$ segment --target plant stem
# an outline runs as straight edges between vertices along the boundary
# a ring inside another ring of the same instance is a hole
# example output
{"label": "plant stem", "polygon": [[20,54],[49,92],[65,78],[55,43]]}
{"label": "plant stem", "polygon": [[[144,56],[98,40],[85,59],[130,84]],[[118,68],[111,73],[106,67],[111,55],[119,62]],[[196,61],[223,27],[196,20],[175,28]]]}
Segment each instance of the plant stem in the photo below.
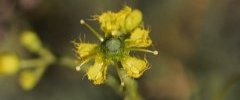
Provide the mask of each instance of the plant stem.
{"label": "plant stem", "polygon": [[[124,70],[120,68],[121,66],[121,64],[115,62],[116,68],[121,81],[123,82],[120,85],[119,83],[113,76],[109,75],[107,79],[105,84],[112,88],[116,93],[122,96],[125,96],[125,99],[123,100],[142,100],[142,98],[138,92],[138,86],[137,82],[133,79],[127,76],[127,75]],[[77,64],[76,60],[74,60],[74,58],[63,57],[58,60],[60,64],[71,69],[74,69],[75,71],[75,66],[73,66]],[[85,71],[83,70],[82,70],[80,71]]]}
{"label": "plant stem", "polygon": [[121,69],[121,65],[122,67],[121,63],[115,63],[117,70],[119,74],[120,80],[121,78],[124,83],[123,88],[124,86],[125,92],[124,90],[125,99],[123,100],[143,100],[138,91],[138,85],[136,81],[128,76],[127,75],[123,69]]}
{"label": "plant stem", "polygon": [[122,96],[124,95],[123,91],[123,87],[121,85],[120,87],[119,81],[116,80],[115,77],[114,77],[110,75],[109,75],[106,81],[106,85],[107,85],[116,91],[116,93]]}
{"label": "plant stem", "polygon": [[240,75],[237,76],[231,79],[225,84],[224,85],[223,87],[217,94],[214,98],[214,100],[224,100],[224,99],[226,95],[230,90],[236,83],[240,82]]}

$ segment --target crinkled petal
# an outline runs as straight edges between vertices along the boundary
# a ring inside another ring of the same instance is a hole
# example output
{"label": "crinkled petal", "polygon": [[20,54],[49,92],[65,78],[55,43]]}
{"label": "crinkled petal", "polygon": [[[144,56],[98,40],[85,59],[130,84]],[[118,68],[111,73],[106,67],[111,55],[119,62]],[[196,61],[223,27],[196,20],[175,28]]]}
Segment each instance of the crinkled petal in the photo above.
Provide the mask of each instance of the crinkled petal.
{"label": "crinkled petal", "polygon": [[131,14],[132,10],[130,7],[126,6],[124,8],[117,13],[117,17],[116,20],[118,21],[116,21],[119,26],[120,30],[119,28],[120,33],[123,33],[119,35],[126,34],[127,32],[127,31],[125,27],[126,21],[128,15]]}
{"label": "crinkled petal", "polygon": [[147,61],[146,60],[142,60],[135,57],[126,56],[126,58],[125,56],[121,62],[124,69],[130,77],[137,78],[139,78],[144,72],[144,71],[148,69]]}
{"label": "crinkled petal", "polygon": [[125,40],[127,48],[128,47],[147,47],[151,45],[152,43],[152,41],[149,36],[149,31],[141,28],[138,28],[134,30],[131,34],[130,38]]}
{"label": "crinkled petal", "polygon": [[104,82],[106,79],[107,63],[101,55],[100,54],[96,56],[95,61],[93,66],[89,67],[89,69],[87,71],[87,75],[89,80],[93,81],[93,82],[95,85],[104,83]]}
{"label": "crinkled petal", "polygon": [[106,36],[110,35],[115,36],[120,36],[124,34],[126,34],[130,32],[137,27],[138,27],[142,20],[142,13],[138,10],[132,10],[130,7],[126,6],[123,9],[116,13],[108,11],[109,12],[104,13],[97,17],[97,19],[101,25],[101,29],[104,31]]}
{"label": "crinkled petal", "polygon": [[[109,11],[100,15],[101,16],[97,16],[99,17],[97,18],[101,25],[101,29],[105,32],[105,35],[110,35],[108,34],[115,35],[120,35],[124,33],[120,31],[125,30],[124,27],[125,29],[125,20],[127,15],[131,13],[131,11],[132,11],[130,7],[126,6],[123,9],[116,13]],[[117,33],[122,33],[120,34],[115,34]]]}
{"label": "crinkled petal", "polygon": [[109,11],[105,13],[104,13],[98,17],[98,21],[99,21],[101,25],[101,29],[104,31],[106,36],[108,35],[113,31],[117,31],[119,29],[119,25],[116,23],[116,19],[117,17],[116,13],[114,13]]}
{"label": "crinkled petal", "polygon": [[76,50],[77,48],[77,53],[80,57],[81,58],[85,58],[89,56],[93,55],[97,52],[98,48],[97,50],[98,45],[97,44],[85,43],[81,43],[77,44]]}

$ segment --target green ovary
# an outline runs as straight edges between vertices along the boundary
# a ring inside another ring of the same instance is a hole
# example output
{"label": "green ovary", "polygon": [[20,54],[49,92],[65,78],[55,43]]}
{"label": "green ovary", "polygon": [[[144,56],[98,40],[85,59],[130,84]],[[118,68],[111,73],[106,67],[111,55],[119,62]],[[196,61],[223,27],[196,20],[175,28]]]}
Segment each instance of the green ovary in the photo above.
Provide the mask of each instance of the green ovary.
{"label": "green ovary", "polygon": [[122,57],[123,53],[123,47],[124,49],[123,41],[121,39],[117,38],[110,38],[106,39],[106,40],[102,42],[101,47],[101,48],[103,52],[106,56],[108,58],[117,60],[118,59]]}

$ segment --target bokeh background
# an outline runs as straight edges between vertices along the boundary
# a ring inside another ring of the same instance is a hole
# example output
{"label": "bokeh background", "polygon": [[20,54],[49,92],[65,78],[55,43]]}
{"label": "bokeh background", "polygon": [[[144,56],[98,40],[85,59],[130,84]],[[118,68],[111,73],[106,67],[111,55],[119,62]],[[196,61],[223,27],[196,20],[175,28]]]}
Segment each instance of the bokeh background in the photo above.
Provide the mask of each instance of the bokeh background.
{"label": "bokeh background", "polygon": [[[142,11],[144,16],[144,24],[151,29],[151,36],[154,43],[152,49],[156,49],[160,52],[158,56],[154,56],[150,54],[146,55],[150,63],[151,69],[146,72],[138,81],[141,95],[147,100],[214,100],[218,97],[224,97],[224,100],[239,100],[240,96],[240,10],[240,0],[0,0],[0,52],[4,52],[9,51],[18,53],[23,55],[27,52],[19,45],[18,41],[19,35],[22,30],[29,29],[36,31],[43,42],[56,56],[64,56],[77,57],[74,53],[74,45],[70,42],[84,37],[85,40],[91,42],[97,42],[97,39],[84,27],[79,24],[80,19],[90,19],[92,15],[100,14],[109,10],[117,11],[127,4]],[[56,64],[50,66],[39,83],[32,91],[24,91],[19,87],[17,76],[0,76],[0,100],[122,100],[123,98],[117,94],[109,87],[104,85],[100,86],[93,86],[86,78],[82,80],[83,74]],[[99,29],[98,23],[90,20],[86,21],[97,29]]]}

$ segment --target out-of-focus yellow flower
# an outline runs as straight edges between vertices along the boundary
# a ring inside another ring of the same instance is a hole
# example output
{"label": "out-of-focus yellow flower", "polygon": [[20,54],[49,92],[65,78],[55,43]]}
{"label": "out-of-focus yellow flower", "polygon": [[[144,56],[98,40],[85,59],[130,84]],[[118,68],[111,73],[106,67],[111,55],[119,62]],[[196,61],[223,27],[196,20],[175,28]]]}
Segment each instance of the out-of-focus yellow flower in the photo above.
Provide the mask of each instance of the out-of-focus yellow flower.
{"label": "out-of-focus yellow flower", "polygon": [[82,63],[75,69],[79,70],[82,65],[88,62],[95,57],[94,65],[89,68],[87,72],[88,78],[90,80],[95,84],[103,84],[106,79],[106,72],[108,63],[117,64],[121,64],[123,68],[126,72],[128,76],[135,78],[139,78],[144,72],[146,70],[149,68],[146,60],[142,60],[129,55],[130,51],[140,51],[152,53],[157,56],[158,52],[156,51],[152,51],[142,48],[147,47],[151,45],[152,41],[149,36],[149,31],[144,29],[141,25],[142,19],[142,13],[138,10],[134,9],[133,11],[129,6],[125,6],[123,9],[118,12],[113,12],[109,11],[100,15],[96,19],[98,20],[105,35],[105,37],[103,37],[95,30],[83,20],[79,22],[84,25],[90,29],[98,38],[101,42],[100,46],[95,44],[81,43],[77,44],[77,54],[82,58],[83,56]]}
{"label": "out-of-focus yellow flower", "polygon": [[35,84],[36,86],[37,80],[36,76],[34,72],[30,70],[24,70],[24,71],[20,73],[19,80],[21,87],[25,90],[32,90],[30,89],[34,88]]}
{"label": "out-of-focus yellow flower", "polygon": [[129,47],[147,47],[151,45],[152,43],[152,41],[149,36],[149,31],[141,28],[138,28],[134,30],[131,34],[130,38],[125,40],[126,42],[126,46]]}
{"label": "out-of-focus yellow flower", "polygon": [[142,60],[134,57],[126,56],[126,58],[125,56],[121,62],[124,69],[125,71],[126,69],[127,74],[132,77],[135,78],[137,78],[141,76],[144,72],[146,70],[150,67],[147,66],[147,62],[146,60]]}
{"label": "out-of-focus yellow flower", "polygon": [[33,52],[36,52],[42,48],[42,44],[40,40],[36,34],[35,32],[31,31],[24,31],[21,35],[20,40],[23,46],[24,46],[29,50]]}
{"label": "out-of-focus yellow flower", "polygon": [[102,54],[97,54],[99,55],[95,57],[95,61],[93,66],[89,67],[88,72],[87,70],[88,79],[93,81],[93,83],[97,85],[98,84],[102,84],[106,79],[107,64],[105,60],[104,62],[104,58],[100,55]]}
{"label": "out-of-focus yellow flower", "polygon": [[77,45],[76,49],[77,47],[77,52],[81,58],[83,58],[93,55],[95,53],[96,53],[98,45],[96,44],[84,43],[81,43],[77,44]]}
{"label": "out-of-focus yellow flower", "polygon": [[4,53],[6,54],[0,54],[0,74],[8,75],[12,75],[16,73],[19,69],[19,67],[20,61],[18,56],[14,54],[8,53]]}

